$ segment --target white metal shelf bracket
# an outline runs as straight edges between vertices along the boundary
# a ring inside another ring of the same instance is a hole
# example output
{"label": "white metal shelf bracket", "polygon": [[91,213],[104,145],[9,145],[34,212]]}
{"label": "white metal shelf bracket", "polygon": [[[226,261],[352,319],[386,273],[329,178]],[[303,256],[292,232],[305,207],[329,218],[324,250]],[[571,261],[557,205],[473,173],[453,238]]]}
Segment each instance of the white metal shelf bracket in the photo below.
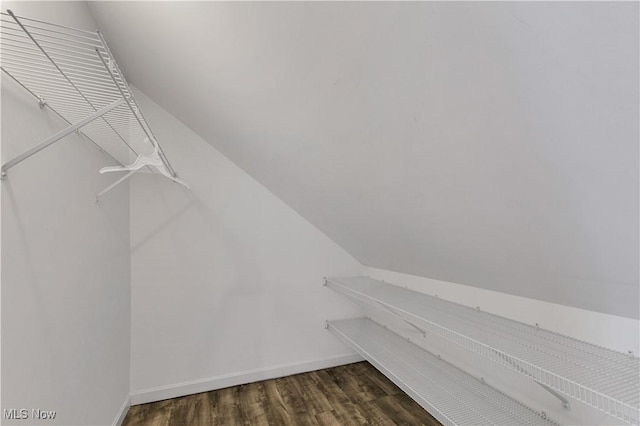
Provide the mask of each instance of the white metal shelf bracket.
{"label": "white metal shelf bracket", "polygon": [[562,407],[563,408],[569,411],[572,410],[568,399],[563,396],[552,388],[543,383],[538,380],[530,373],[524,368],[513,362],[511,358],[498,352],[497,356],[502,359],[513,368],[519,372],[531,378],[534,382],[559,400],[560,400]]}
{"label": "white metal shelf bracket", "polygon": [[555,397],[561,401],[562,407],[570,412],[571,408],[569,401],[560,394],[548,386],[534,379],[535,383],[536,383],[544,389]]}
{"label": "white metal shelf bracket", "polygon": [[[343,293],[346,297],[360,303],[363,303],[371,306],[377,309],[380,309],[386,311],[395,317],[401,320],[413,328],[417,331],[424,337],[426,337],[427,333],[425,329],[419,326],[412,321],[404,317],[391,307],[377,301],[369,301],[361,299],[352,294]],[[327,286],[327,280],[325,277],[325,282],[324,286]]]}
{"label": "white metal shelf bracket", "polygon": [[108,112],[116,108],[126,102],[125,99],[119,99],[106,106],[80,121],[63,129],[40,143],[27,151],[10,160],[6,163],[2,165],[0,175],[2,178],[6,177],[8,170],[14,166],[65,137],[79,129],[95,119],[99,118]]}

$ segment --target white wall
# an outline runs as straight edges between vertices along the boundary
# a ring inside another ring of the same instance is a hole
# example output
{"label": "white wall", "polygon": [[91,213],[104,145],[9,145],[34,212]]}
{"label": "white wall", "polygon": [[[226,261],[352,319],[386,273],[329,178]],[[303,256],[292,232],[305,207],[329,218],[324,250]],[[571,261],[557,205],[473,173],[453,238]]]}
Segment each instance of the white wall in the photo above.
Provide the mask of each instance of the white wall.
{"label": "white wall", "polygon": [[[640,352],[640,321],[569,307],[458,284],[367,267],[363,274],[380,280],[472,307],[479,307],[484,311],[533,325],[537,323],[544,328],[625,353],[631,349],[637,357]],[[619,421],[576,400],[570,399],[571,411],[563,409],[559,401],[528,378],[474,354],[430,333],[425,338],[405,323],[378,310],[367,309],[367,315],[413,341],[477,377],[484,377],[486,381],[533,408],[546,413],[561,424],[586,425],[618,425]]]}
{"label": "white wall", "polygon": [[[5,424],[111,425],[127,400],[129,391],[130,341],[130,258],[128,185],[122,185],[101,204],[95,204],[95,194],[108,185],[114,178],[98,174],[98,169],[112,162],[89,143],[73,134],[11,169],[6,180],[0,183],[2,212],[1,303],[2,408],[56,410],[55,421],[3,420]],[[10,159],[66,126],[50,111],[40,109],[31,96],[2,74],[2,162]],[[85,2],[54,3],[3,2],[3,8],[10,8],[17,14],[87,29],[96,29]]]}
{"label": "white wall", "polygon": [[639,240],[639,3],[604,2],[92,2],[90,6],[132,82],[367,266],[413,274],[630,318],[640,319]]}
{"label": "white wall", "polygon": [[197,135],[141,93],[136,92],[137,99],[178,174],[191,185],[191,191],[155,175],[135,175],[131,182],[132,322],[132,404],[353,361],[352,352],[323,328],[325,319],[356,316],[358,312],[348,301],[323,286],[322,276],[359,274],[362,266],[347,253]]}

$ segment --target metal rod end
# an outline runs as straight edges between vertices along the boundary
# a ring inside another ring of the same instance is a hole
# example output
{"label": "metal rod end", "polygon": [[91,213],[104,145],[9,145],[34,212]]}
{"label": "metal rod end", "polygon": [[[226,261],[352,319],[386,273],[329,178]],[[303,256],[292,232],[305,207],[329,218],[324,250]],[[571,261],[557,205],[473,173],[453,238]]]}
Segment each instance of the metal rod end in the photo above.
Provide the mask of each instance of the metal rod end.
{"label": "metal rod end", "polygon": [[3,170],[0,173],[0,179],[4,180],[5,179],[7,175],[7,171]]}
{"label": "metal rod end", "polygon": [[323,286],[327,286],[327,284],[328,282],[326,277],[323,277]]}

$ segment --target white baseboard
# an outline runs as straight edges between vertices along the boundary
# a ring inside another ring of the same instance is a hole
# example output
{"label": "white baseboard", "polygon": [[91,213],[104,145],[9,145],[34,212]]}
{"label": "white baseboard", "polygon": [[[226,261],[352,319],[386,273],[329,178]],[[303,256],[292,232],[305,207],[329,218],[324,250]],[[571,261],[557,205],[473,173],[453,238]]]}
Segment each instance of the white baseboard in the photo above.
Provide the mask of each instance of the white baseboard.
{"label": "white baseboard", "polygon": [[353,353],[317,360],[269,367],[228,374],[219,376],[147,389],[133,392],[130,397],[130,405],[137,405],[157,401],[234,386],[301,373],[353,363],[364,360],[360,355]]}
{"label": "white baseboard", "polygon": [[129,408],[131,404],[131,395],[127,395],[127,396],[116,417],[112,425],[113,426],[121,426],[128,412]]}

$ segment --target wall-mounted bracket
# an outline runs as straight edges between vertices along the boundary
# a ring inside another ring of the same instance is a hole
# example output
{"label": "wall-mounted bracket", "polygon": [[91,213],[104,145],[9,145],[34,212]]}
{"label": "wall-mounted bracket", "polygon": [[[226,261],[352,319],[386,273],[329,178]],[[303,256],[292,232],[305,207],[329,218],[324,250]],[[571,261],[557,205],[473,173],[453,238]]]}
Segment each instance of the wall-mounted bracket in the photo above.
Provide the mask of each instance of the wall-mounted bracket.
{"label": "wall-mounted bracket", "polygon": [[32,148],[5,163],[0,170],[0,175],[2,178],[6,177],[8,170],[21,162],[58,141],[99,117],[123,104],[127,100],[123,99],[119,99],[74,124],[69,126],[53,135]]}
{"label": "wall-mounted bracket", "polygon": [[129,178],[135,173],[139,170],[132,170],[114,182],[106,188],[96,195],[96,199],[95,202],[98,203],[101,197],[108,192]]}
{"label": "wall-mounted bracket", "polygon": [[[426,338],[427,334],[426,330],[398,313],[398,312],[389,306],[379,302],[367,302],[351,294],[343,293],[348,297],[357,301],[363,302],[378,309],[381,309],[388,312],[394,316],[398,318],[413,328],[420,333],[422,337]],[[325,285],[330,287],[331,280],[325,278]]]}
{"label": "wall-mounted bracket", "polygon": [[508,364],[521,373],[533,379],[533,381],[559,400],[560,400],[563,409],[570,411],[571,407],[568,399],[558,392],[550,387],[538,381],[529,371],[513,362],[513,360],[509,357],[498,354],[498,357],[504,360]]}
{"label": "wall-mounted bracket", "polygon": [[563,396],[548,386],[537,381],[534,382],[536,383],[543,388],[548,392],[558,399],[559,399],[562,405],[562,408],[568,411],[572,410],[569,402],[568,399]]}

